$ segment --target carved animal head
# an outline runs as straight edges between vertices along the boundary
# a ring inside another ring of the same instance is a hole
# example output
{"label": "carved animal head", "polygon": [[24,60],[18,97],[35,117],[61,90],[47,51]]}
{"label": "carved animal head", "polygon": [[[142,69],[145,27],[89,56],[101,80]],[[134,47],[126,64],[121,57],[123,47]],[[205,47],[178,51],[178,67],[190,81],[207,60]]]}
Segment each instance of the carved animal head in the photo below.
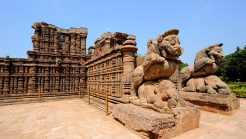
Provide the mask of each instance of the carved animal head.
{"label": "carved animal head", "polygon": [[217,61],[218,63],[218,60],[222,60],[224,58],[224,54],[221,47],[222,47],[222,45],[224,44],[221,43],[217,44],[210,46],[207,48],[205,48],[206,50],[207,55],[212,59]]}
{"label": "carved animal head", "polygon": [[159,36],[157,40],[158,40],[158,44],[160,52],[163,57],[172,59],[176,59],[182,54],[183,50],[183,49],[180,44],[179,38],[178,36],[179,30],[175,29],[171,29],[173,30],[170,30],[164,33],[163,35]]}

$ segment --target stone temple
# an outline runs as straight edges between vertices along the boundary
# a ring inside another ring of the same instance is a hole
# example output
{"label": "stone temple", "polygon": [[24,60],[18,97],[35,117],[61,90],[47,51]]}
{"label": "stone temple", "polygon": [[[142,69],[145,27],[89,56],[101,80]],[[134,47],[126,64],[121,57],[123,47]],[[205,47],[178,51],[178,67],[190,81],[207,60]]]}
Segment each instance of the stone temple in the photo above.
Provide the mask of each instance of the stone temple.
{"label": "stone temple", "polygon": [[27,51],[28,59],[18,58],[11,58],[8,56],[0,58],[0,104],[7,102],[12,98],[18,98],[21,100],[26,97],[41,98],[52,96],[71,96],[81,94],[87,98],[90,105],[91,96],[105,101],[106,107],[108,115],[108,99],[111,102],[117,102],[111,109],[112,117],[124,125],[136,131],[140,135],[145,138],[171,138],[188,131],[199,127],[200,113],[199,109],[227,115],[232,115],[240,107],[240,103],[227,85],[214,74],[218,67],[218,61],[224,58],[221,43],[210,46],[198,52],[193,66],[187,67],[179,71],[178,66],[181,62],[178,57],[184,52],[179,39],[179,30],[175,29],[169,30],[160,35],[155,39],[149,40],[147,44],[148,51],[143,58],[136,57],[137,49],[136,36],[120,32],[113,33],[109,32],[105,33],[95,41],[95,45],[86,48],[86,42],[88,31],[86,28],[75,28],[63,29],[44,22],[37,22],[33,24],[34,34],[32,37],[33,51]]}
{"label": "stone temple", "polygon": [[32,36],[33,50],[27,52],[28,56],[28,59],[18,58],[11,58],[7,56],[3,58],[0,58],[0,94],[3,95],[13,96],[32,95],[38,94],[40,89],[42,94],[64,93],[68,92],[70,93],[79,92],[79,86],[81,90],[96,91],[103,93],[108,90],[110,96],[121,97],[129,94],[131,85],[131,77],[128,77],[128,73],[133,72],[135,65],[135,54],[137,50],[135,40],[135,36],[124,33],[118,33],[120,32],[112,33],[108,32],[104,34],[95,42],[95,47],[88,47],[88,54],[86,54],[86,39],[88,30],[85,28],[77,28],[63,29],[44,22],[34,23],[32,27],[35,31],[33,36]]}
{"label": "stone temple", "polygon": [[39,88],[43,94],[48,94],[52,92],[74,92],[79,90],[79,84],[85,83],[85,68],[84,64],[88,57],[86,54],[86,48],[87,28],[75,28],[65,29],[59,28],[53,25],[42,22],[40,23],[34,23],[32,27],[35,31],[32,37],[33,49],[32,51],[27,51],[28,59],[18,58],[14,58],[6,57],[0,59],[0,91],[1,95],[11,95],[18,96],[22,94],[31,95],[38,94]]}

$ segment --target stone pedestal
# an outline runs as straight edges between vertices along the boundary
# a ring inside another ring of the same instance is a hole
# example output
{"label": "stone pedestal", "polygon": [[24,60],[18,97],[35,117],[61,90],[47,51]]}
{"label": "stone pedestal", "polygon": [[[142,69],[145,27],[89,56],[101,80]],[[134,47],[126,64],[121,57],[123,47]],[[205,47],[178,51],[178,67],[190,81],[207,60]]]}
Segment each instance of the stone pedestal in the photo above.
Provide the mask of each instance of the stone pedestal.
{"label": "stone pedestal", "polygon": [[240,105],[239,99],[237,98],[236,97],[234,93],[228,94],[230,95],[222,94],[217,94],[219,93],[213,94],[204,93],[190,92],[180,92],[181,95],[185,100],[190,102],[194,104],[200,109],[207,111],[218,113],[226,115],[231,115],[233,114],[235,110],[239,109]]}
{"label": "stone pedestal", "polygon": [[193,107],[178,107],[173,109],[173,114],[164,114],[148,109],[144,108],[131,104],[119,104],[115,106],[114,107],[112,113],[115,119],[119,121],[126,126],[131,128],[138,132],[145,138],[160,138],[164,139],[171,138],[190,130],[199,127],[199,124],[200,114],[199,110]]}

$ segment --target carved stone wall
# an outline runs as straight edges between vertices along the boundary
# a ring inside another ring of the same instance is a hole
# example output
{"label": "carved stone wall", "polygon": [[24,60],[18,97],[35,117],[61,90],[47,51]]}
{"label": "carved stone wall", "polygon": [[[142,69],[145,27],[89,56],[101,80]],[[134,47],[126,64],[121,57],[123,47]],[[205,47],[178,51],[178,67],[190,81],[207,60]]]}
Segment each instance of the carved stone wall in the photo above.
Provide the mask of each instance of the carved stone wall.
{"label": "carved stone wall", "polygon": [[90,51],[91,59],[85,63],[87,71],[87,80],[86,78],[87,85],[87,89],[90,93],[94,93],[105,94],[107,91],[110,96],[119,97],[124,97],[130,95],[131,83],[131,75],[135,67],[136,60],[135,55],[137,49],[136,47],[135,36],[130,35],[125,33],[118,33],[120,32],[113,33],[107,32],[98,39],[95,43],[94,52]]}
{"label": "carved stone wall", "polygon": [[86,48],[87,28],[76,28],[64,29],[42,22],[37,22],[33,24],[34,34],[32,37],[33,51],[27,51],[28,57],[27,59],[15,58],[0,58],[0,95],[5,96],[16,96],[37,94],[41,91],[42,94],[48,94],[70,92],[87,91],[87,92],[104,94],[108,92],[110,96],[119,97],[130,96],[132,72],[136,66],[136,57],[135,55],[137,50],[136,45],[135,36],[119,32],[113,33],[107,32],[98,39],[96,41],[94,46],[88,48],[88,54],[86,54]]}
{"label": "carved stone wall", "polygon": [[75,92],[79,91],[79,86],[83,86],[85,82],[85,68],[84,64],[86,59],[86,48],[87,28],[76,28],[64,29],[57,27],[53,25],[42,22],[38,22],[31,26],[35,29],[34,34],[32,37],[33,47],[33,51],[27,51],[28,59],[14,58],[0,58],[0,95],[21,95],[25,94],[28,95],[37,94],[40,89],[43,94],[47,93],[48,94],[56,92]]}

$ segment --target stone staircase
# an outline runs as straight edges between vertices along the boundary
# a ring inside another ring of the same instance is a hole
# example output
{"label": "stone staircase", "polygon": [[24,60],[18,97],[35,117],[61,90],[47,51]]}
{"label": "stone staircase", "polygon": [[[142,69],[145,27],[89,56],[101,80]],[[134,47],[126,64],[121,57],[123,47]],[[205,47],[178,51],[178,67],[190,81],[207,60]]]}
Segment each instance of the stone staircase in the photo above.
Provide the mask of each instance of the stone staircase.
{"label": "stone staircase", "polygon": [[65,93],[49,94],[42,94],[42,95],[40,98],[38,94],[33,95],[26,95],[4,96],[0,96],[0,106],[7,105],[20,104],[31,103],[44,102],[49,101],[69,99],[80,98],[80,97],[78,93],[70,92],[69,93]]}

